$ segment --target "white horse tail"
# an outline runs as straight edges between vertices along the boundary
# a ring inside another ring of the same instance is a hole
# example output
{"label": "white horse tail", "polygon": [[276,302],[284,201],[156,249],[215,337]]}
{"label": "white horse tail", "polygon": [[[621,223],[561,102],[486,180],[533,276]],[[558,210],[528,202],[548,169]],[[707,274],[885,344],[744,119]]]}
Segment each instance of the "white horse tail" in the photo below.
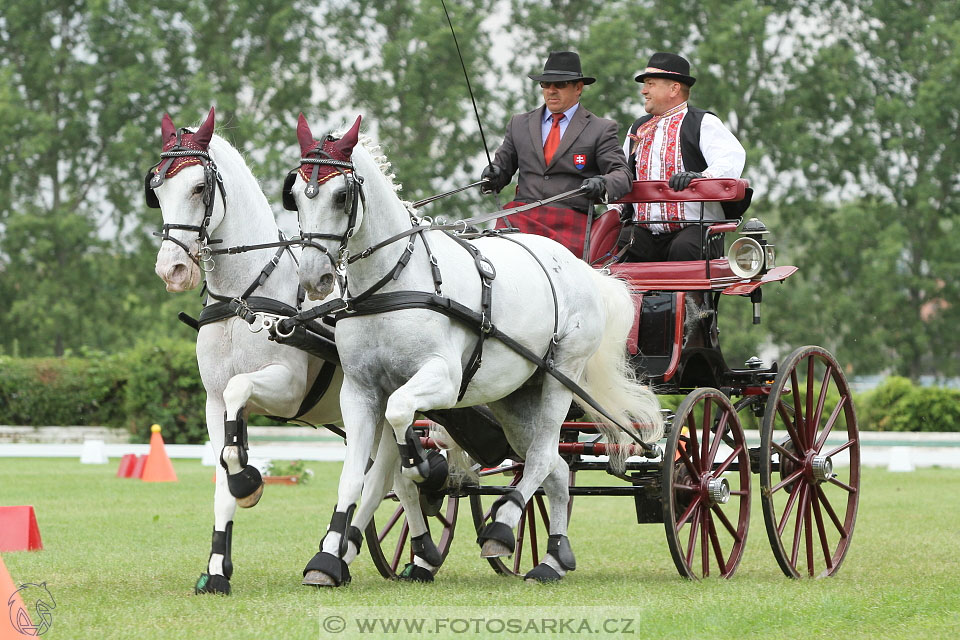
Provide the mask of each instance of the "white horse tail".
{"label": "white horse tail", "polygon": [[[640,438],[650,444],[663,437],[664,426],[658,399],[648,386],[641,383],[627,360],[626,341],[633,324],[634,306],[627,284],[621,280],[590,269],[593,275],[595,288],[599,291],[604,303],[605,325],[600,347],[587,362],[581,383],[589,395],[622,426],[635,429]],[[628,444],[633,440],[608,419],[598,415],[585,403],[581,402],[581,406],[597,421],[601,432],[609,443]],[[623,446],[617,452],[609,456],[611,469],[618,472],[623,470],[626,457]]]}

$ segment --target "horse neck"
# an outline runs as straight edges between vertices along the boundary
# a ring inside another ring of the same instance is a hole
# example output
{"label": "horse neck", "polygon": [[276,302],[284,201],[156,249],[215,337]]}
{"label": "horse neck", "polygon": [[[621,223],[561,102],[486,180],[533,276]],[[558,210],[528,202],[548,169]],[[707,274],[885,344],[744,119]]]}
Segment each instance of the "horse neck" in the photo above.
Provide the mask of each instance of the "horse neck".
{"label": "horse neck", "polygon": [[[211,234],[212,238],[223,240],[211,247],[216,250],[239,246],[245,246],[275,242],[279,239],[279,229],[270,206],[257,181],[238,153],[231,148],[224,148],[226,141],[210,150],[223,177],[226,205],[223,220]],[[241,253],[215,256],[215,268],[206,274],[207,286],[218,295],[237,296],[244,292],[278,250],[270,248]],[[296,282],[295,267],[292,260],[282,260],[270,278],[256,291],[254,295],[276,298],[280,289],[291,289],[295,292],[296,287],[283,287],[283,281]]]}
{"label": "horse neck", "polygon": [[[364,178],[364,192],[366,201],[360,226],[346,246],[352,256],[412,227],[409,212],[397,194],[389,180],[385,178],[367,151],[358,147],[353,158],[358,174]],[[350,291],[355,295],[368,288],[393,269],[409,242],[416,239],[412,236],[394,242],[376,251],[369,256],[348,266],[347,273]],[[413,286],[410,278],[420,276],[417,259],[413,259],[404,270],[398,284],[406,287]],[[424,250],[418,246],[417,252]]]}

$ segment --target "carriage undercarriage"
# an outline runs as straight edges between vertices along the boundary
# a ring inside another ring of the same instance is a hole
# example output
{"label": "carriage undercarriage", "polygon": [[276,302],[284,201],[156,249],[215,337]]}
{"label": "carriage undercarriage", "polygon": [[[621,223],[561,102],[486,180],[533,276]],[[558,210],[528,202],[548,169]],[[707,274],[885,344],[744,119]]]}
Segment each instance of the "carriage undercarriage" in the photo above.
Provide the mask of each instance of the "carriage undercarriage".
{"label": "carriage undercarriage", "polygon": [[[719,264],[713,266],[714,277],[685,283],[685,291],[652,291],[650,278],[637,277],[638,270],[654,273],[677,265],[625,265],[641,310],[630,347],[636,368],[661,395],[686,395],[676,410],[667,413],[666,441],[660,459],[647,459],[637,447],[616,484],[582,484],[583,473],[604,472],[603,480],[612,476],[603,457],[608,451],[594,423],[568,420],[561,428],[558,450],[570,467],[570,497],[609,496],[632,498],[637,524],[663,524],[672,558],[680,575],[692,579],[733,576],[741,561],[748,533],[755,475],[759,476],[760,498],[768,538],[779,567],[788,577],[825,577],[837,573],[849,547],[856,518],[859,491],[859,435],[849,387],[837,362],[827,350],[812,345],[797,349],[782,362],[766,368],[755,358],[738,370],[726,367],[716,336],[716,309],[721,291],[733,285]],[[480,482],[465,481],[422,501],[432,534],[444,559],[451,548],[461,499],[469,500],[474,528],[479,532],[490,519],[490,503],[512,490],[524,473],[521,457],[511,452],[499,463],[489,460],[478,472]],[[385,578],[396,578],[413,559],[409,530],[401,507],[392,492],[364,532],[375,566]],[[487,558],[497,574],[523,576],[543,560],[549,528],[548,510],[542,487],[527,504],[518,526],[517,548],[511,558]],[[490,415],[465,409],[433,413],[429,416],[453,432],[458,422],[467,421],[472,432],[485,431],[484,449],[497,451],[497,426]],[[704,319],[684,328],[684,294],[705,289],[708,311]],[[431,420],[421,420],[414,424],[426,451],[440,451],[444,446],[430,435]],[[760,443],[747,443],[742,423],[756,424]],[[788,267],[777,280],[794,272]],[[504,439],[499,450],[510,451]]]}

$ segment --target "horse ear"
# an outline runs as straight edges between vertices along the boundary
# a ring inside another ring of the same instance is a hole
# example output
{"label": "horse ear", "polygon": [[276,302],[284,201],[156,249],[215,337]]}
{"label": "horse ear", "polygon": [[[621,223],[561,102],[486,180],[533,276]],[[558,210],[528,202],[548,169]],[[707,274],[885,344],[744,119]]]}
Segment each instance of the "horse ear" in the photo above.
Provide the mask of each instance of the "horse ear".
{"label": "horse ear", "polygon": [[358,116],[355,122],[348,132],[338,141],[334,144],[342,153],[348,157],[352,154],[352,150],[357,144],[359,136],[359,132],[362,116]]}
{"label": "horse ear", "polygon": [[161,123],[161,137],[162,139],[161,144],[165,144],[169,138],[176,136],[176,129],[168,113],[164,113]]}
{"label": "horse ear", "polygon": [[298,119],[297,136],[301,151],[301,156],[314,146],[315,141],[305,116],[301,112]]}
{"label": "horse ear", "polygon": [[211,107],[206,119],[193,136],[192,141],[203,149],[207,148],[212,137],[215,121],[215,115],[214,108]]}

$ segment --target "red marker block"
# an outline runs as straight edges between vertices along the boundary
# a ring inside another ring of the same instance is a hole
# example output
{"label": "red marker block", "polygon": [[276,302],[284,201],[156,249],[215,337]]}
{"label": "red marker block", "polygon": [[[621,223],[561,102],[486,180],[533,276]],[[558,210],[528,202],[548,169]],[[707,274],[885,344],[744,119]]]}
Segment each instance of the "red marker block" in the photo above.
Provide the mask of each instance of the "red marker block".
{"label": "red marker block", "polygon": [[35,513],[33,506],[0,506],[0,552],[42,550],[43,546]]}

